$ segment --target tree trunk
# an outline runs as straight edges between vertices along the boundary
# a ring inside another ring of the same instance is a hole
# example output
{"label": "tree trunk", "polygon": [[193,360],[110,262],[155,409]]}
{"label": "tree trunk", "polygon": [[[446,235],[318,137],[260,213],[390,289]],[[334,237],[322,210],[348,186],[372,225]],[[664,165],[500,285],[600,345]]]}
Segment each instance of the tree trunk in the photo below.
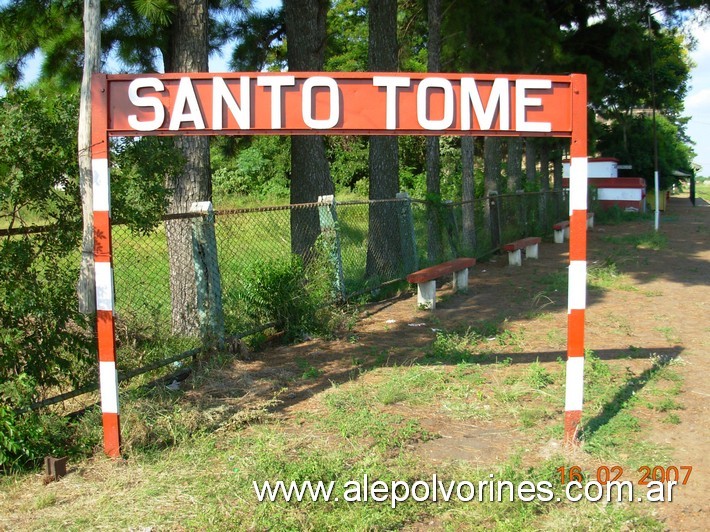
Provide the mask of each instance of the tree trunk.
{"label": "tree trunk", "polygon": [[555,212],[555,219],[560,220],[564,213],[563,210],[562,194],[563,182],[563,168],[561,143],[558,140],[557,144],[557,148],[553,153],[553,188],[555,192],[554,196]]}
{"label": "tree trunk", "polygon": [[[498,137],[489,136],[484,138],[484,179],[485,195],[489,196],[492,194],[498,193],[500,189],[499,185],[501,177],[501,139]],[[485,201],[485,212],[486,222],[489,230],[493,235],[497,221],[491,216],[490,201]]]}
{"label": "tree trunk", "polygon": [[539,214],[539,221],[537,231],[543,231],[548,227],[555,222],[550,219],[548,198],[548,194],[550,187],[550,174],[549,170],[550,154],[550,143],[548,139],[541,139],[539,142],[540,168],[540,181]]}
{"label": "tree trunk", "polygon": [[462,174],[462,203],[463,247],[466,252],[473,254],[476,250],[477,245],[475,219],[475,186],[474,159],[475,161],[474,137],[468,136],[463,136],[461,140]]}
{"label": "tree trunk", "polygon": [[[288,46],[287,55],[289,70],[294,71],[323,71],[326,36],[326,17],[329,6],[329,0],[284,0],[284,14]],[[290,200],[292,204],[315,202],[319,196],[334,194],[334,188],[325,151],[325,146],[321,136],[292,136],[291,141],[291,171]],[[320,231],[318,212],[316,209],[291,209],[291,248],[293,253],[298,254],[308,260]]]}
{"label": "tree trunk", "polygon": [[[397,207],[395,202],[371,203],[369,210],[369,227],[366,272],[367,277],[392,278],[402,273],[401,242],[397,220]],[[369,69],[373,71],[397,71],[397,0],[370,0],[369,5],[369,28],[368,59]],[[394,199],[399,189],[398,141],[396,136],[374,136],[370,138],[369,153],[369,196],[370,200]]]}
{"label": "tree trunk", "polygon": [[527,183],[531,185],[537,183],[536,165],[537,161],[537,152],[536,145],[537,139],[529,137],[525,139],[525,156],[526,178]]}
{"label": "tree trunk", "polygon": [[508,147],[508,153],[506,169],[507,179],[507,192],[511,194],[522,188],[522,169],[523,141],[521,137],[511,137],[507,139]]}
{"label": "tree trunk", "polygon": [[78,132],[78,154],[80,191],[83,219],[81,264],[77,288],[79,312],[86,314],[96,313],[96,297],[93,252],[93,195],[91,157],[91,75],[99,71],[100,65],[100,53],[101,21],[99,0],[84,0],[84,39],[85,49],[80,101]]}
{"label": "tree trunk", "polygon": [[563,173],[562,150],[558,141],[558,148],[554,151],[552,159],[553,163],[553,188],[557,191],[561,191],[563,187]]}
{"label": "tree trunk", "polygon": [[550,144],[548,139],[542,139],[539,143],[540,173],[540,189],[543,191],[549,191],[550,187],[550,174],[549,170],[550,158]]}
{"label": "tree trunk", "polygon": [[[199,333],[195,271],[193,257],[191,220],[171,220],[165,224],[170,266],[170,281],[172,312],[172,333],[179,335],[194,336]],[[171,29],[171,50],[166,62],[166,72],[204,72],[208,70],[208,21],[207,0],[175,0]],[[185,164],[181,174],[167,177],[167,185],[172,191],[172,198],[168,209],[169,213],[187,213],[194,202],[211,200],[210,147],[209,137],[187,136],[177,136],[174,141],[184,158]],[[216,253],[209,260],[217,261]]]}
{"label": "tree trunk", "polygon": [[[430,263],[438,262],[443,255],[443,247],[441,234],[440,177],[440,137],[426,137],[426,186],[428,203],[427,208],[427,257]],[[428,0],[427,4],[428,26],[429,31],[427,48],[428,56],[427,70],[431,73],[440,71],[441,65],[441,0]]]}

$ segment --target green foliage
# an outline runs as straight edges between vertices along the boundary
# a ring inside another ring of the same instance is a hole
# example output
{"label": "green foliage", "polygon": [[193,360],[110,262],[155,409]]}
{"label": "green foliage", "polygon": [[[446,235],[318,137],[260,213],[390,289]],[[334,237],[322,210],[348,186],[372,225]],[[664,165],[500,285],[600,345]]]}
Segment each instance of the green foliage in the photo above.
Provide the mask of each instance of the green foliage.
{"label": "green foliage", "polygon": [[97,433],[90,434],[82,424],[70,424],[67,418],[48,412],[41,413],[25,411],[32,401],[36,392],[37,381],[25,374],[21,374],[12,381],[0,384],[0,471],[9,472],[35,467],[41,462],[44,456],[50,455],[59,456],[68,454],[74,456],[84,453],[92,448],[98,440]]}
{"label": "green foliage", "polygon": [[[47,393],[79,386],[95,379],[95,350],[90,317],[78,313],[75,289],[78,272],[78,251],[81,234],[81,214],[76,139],[78,108],[76,97],[61,97],[36,91],[16,90],[0,99],[0,227],[13,229],[36,225],[50,225],[52,230],[34,234],[7,236],[0,239],[0,384],[3,392],[0,407],[3,431],[1,464],[3,468],[15,469],[33,465],[45,454],[56,454],[63,449],[77,449],[94,441],[94,436],[79,436],[64,419],[52,414],[15,413]],[[151,139],[117,141],[113,147],[113,205],[114,219],[144,233],[156,226],[165,207],[168,192],[163,185],[166,172],[178,171],[182,163],[166,139]]]}
{"label": "green foliage", "polygon": [[[602,128],[599,140],[599,150],[607,156],[614,157],[633,166],[635,174],[646,179],[648,187],[653,188],[654,175],[653,142],[654,136],[652,119],[647,116],[634,116],[623,120],[615,121]],[[677,124],[662,115],[658,114],[656,118],[656,134],[658,145],[658,157],[659,185],[662,190],[666,190],[679,180],[672,175],[674,171],[679,170],[687,173],[691,173],[691,162],[694,155],[691,148],[686,144],[682,128]]]}
{"label": "green foliage", "polygon": [[530,365],[527,371],[527,380],[531,387],[538,390],[546,387],[554,382],[552,375],[537,360],[532,364]]}
{"label": "green foliage", "polygon": [[326,145],[327,155],[330,165],[331,176],[336,187],[336,192],[341,191],[345,192],[356,191],[367,197],[368,191],[368,181],[369,173],[368,156],[369,152],[367,138],[360,136],[339,136],[335,137],[325,137],[324,141]]}
{"label": "green foliage", "polygon": [[339,0],[333,3],[327,19],[328,43],[326,50],[325,70],[345,72],[354,71],[366,71],[368,55],[368,0]]}
{"label": "green foliage", "polygon": [[53,230],[36,235],[5,237],[0,243],[0,383],[25,373],[40,386],[53,386],[69,382],[76,384],[85,379],[93,358],[90,347],[92,338],[85,333],[87,322],[77,311],[74,290],[78,269],[67,261],[67,257],[78,245],[80,234],[75,130],[76,103],[62,97],[52,100],[17,90],[0,101],[0,224],[11,228],[26,225],[38,219],[53,224]]}
{"label": "green foliage", "polygon": [[288,197],[288,176],[290,169],[289,139],[285,137],[272,137],[255,137],[251,139],[219,138],[215,141],[212,151],[213,189],[217,196],[237,195],[264,198]]}
{"label": "green foliage", "polygon": [[237,300],[244,314],[255,324],[275,323],[278,330],[284,331],[286,339],[291,340],[305,333],[328,333],[329,311],[323,303],[331,300],[331,293],[333,282],[328,263],[317,256],[306,265],[299,255],[292,255],[286,260],[278,260],[258,261],[242,280],[241,288],[237,294]]}
{"label": "green foliage", "polygon": [[[0,100],[0,225],[6,227],[15,227],[40,217],[44,221],[66,225],[77,224],[81,213],[76,201],[78,193],[78,173],[76,131],[77,101],[72,98],[61,97],[47,98],[41,94],[24,91],[13,91]],[[67,242],[68,248],[74,242]]]}
{"label": "green foliage", "polygon": [[93,364],[92,337],[84,332],[88,324],[86,318],[77,312],[74,285],[78,272],[77,268],[67,268],[52,251],[49,243],[26,237],[21,239],[5,240],[0,247],[0,380],[12,379],[22,373],[26,373],[43,386],[57,385],[69,382],[75,385],[86,379]]}
{"label": "green foliage", "polygon": [[169,200],[170,190],[165,187],[166,177],[180,172],[184,163],[182,155],[174,146],[172,138],[158,137],[145,137],[137,139],[123,137],[112,142],[112,165],[111,169],[112,179],[112,214],[114,223],[130,225],[133,230],[146,234],[153,230],[160,222]]}
{"label": "green foliage", "polygon": [[175,7],[169,0],[134,0],[133,4],[138,14],[153,23],[159,26],[166,26],[170,24],[171,16],[175,11]]}
{"label": "green foliage", "polygon": [[629,245],[639,249],[643,249],[657,251],[664,249],[668,243],[668,237],[662,233],[654,231],[645,233],[628,235],[619,237],[606,237],[604,240],[612,243],[624,245]]}

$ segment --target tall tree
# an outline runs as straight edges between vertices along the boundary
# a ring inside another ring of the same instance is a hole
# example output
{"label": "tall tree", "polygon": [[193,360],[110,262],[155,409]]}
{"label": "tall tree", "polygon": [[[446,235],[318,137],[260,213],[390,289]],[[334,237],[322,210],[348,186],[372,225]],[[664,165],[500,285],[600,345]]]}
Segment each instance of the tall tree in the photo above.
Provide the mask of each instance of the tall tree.
{"label": "tall tree", "polygon": [[509,137],[507,141],[508,152],[506,166],[507,188],[507,193],[514,193],[521,188],[522,182],[522,166],[523,144],[523,139],[519,137]]}
{"label": "tall tree", "polygon": [[80,313],[89,314],[96,312],[96,296],[94,272],[93,249],[94,244],[93,233],[93,209],[91,155],[91,75],[99,71],[101,47],[100,42],[101,21],[99,0],[84,0],[84,60],[80,99],[78,131],[78,147],[79,181],[82,210],[83,227],[82,232],[82,254],[77,290]]}
{"label": "tall tree", "polygon": [[461,141],[462,179],[462,217],[463,249],[472,252],[476,250],[477,244],[475,216],[475,174],[474,170],[475,152],[475,139],[471,136],[462,136]]}
{"label": "tall tree", "polygon": [[[500,194],[501,172],[502,165],[501,160],[502,153],[501,149],[502,145],[501,138],[493,136],[487,136],[484,140],[484,188],[486,197],[495,194]],[[494,242],[497,242],[497,220],[493,214],[490,201],[484,203],[484,209],[487,225]]]}
{"label": "tall tree", "polygon": [[[323,71],[326,42],[326,18],[329,6],[329,0],[284,0],[284,18],[288,45],[287,50],[288,66],[291,71]],[[330,172],[322,136],[293,136],[291,140],[291,179],[290,198],[292,204],[314,202],[322,195],[330,195],[335,192]],[[291,244],[292,252],[308,258],[320,232],[318,213],[315,209],[291,209]]]}
{"label": "tall tree", "polygon": [[[390,203],[374,203],[369,208],[369,231],[367,261],[367,277],[399,273],[401,261],[401,248],[397,221],[396,208]],[[368,64],[370,71],[394,71],[398,70],[397,51],[397,0],[369,0],[369,31]],[[370,136],[369,159],[370,178],[369,183],[369,196],[370,200],[394,199],[399,189],[398,139],[393,136]]]}
{"label": "tall tree", "polygon": [[[441,210],[440,203],[441,199],[440,185],[441,175],[440,152],[440,138],[436,136],[428,136],[426,140],[426,185],[428,205],[427,214],[427,257],[430,262],[437,262],[443,254],[443,246],[441,232],[440,214]],[[428,37],[427,52],[428,52],[427,69],[429,73],[441,72],[441,21],[442,15],[441,0],[427,0]]]}
{"label": "tall tree", "polygon": [[[165,222],[170,267],[170,279],[172,310],[172,329],[174,334],[195,335],[199,332],[197,309],[197,291],[195,281],[192,241],[192,224],[190,220],[179,219]],[[168,32],[169,47],[164,58],[167,72],[208,72],[208,0],[175,0]],[[174,143],[182,154],[185,162],[182,172],[169,176],[167,185],[172,191],[172,198],[168,209],[169,213],[188,213],[193,202],[212,201],[209,138],[202,136],[177,136]],[[217,270],[216,245],[213,256],[204,258],[211,263],[210,268]]]}
{"label": "tall tree", "polygon": [[525,160],[526,180],[526,184],[531,185],[537,185],[537,162],[538,154],[537,145],[538,139],[531,137],[525,138]]}

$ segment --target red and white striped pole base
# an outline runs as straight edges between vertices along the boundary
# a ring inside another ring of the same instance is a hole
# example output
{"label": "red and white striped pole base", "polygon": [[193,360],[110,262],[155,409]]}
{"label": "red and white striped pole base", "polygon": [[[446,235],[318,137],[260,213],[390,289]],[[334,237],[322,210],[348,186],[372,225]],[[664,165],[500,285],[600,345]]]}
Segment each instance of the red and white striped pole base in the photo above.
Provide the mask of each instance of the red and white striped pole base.
{"label": "red and white striped pole base", "polygon": [[116,355],[114,313],[114,290],[112,256],[110,178],[109,163],[109,146],[107,129],[108,99],[105,76],[95,76],[92,82],[92,136],[91,145],[94,240],[94,258],[97,314],[96,319],[99,369],[99,376],[104,442],[104,452],[111,457],[118,458],[121,454],[121,448],[118,385],[118,375],[116,365]]}

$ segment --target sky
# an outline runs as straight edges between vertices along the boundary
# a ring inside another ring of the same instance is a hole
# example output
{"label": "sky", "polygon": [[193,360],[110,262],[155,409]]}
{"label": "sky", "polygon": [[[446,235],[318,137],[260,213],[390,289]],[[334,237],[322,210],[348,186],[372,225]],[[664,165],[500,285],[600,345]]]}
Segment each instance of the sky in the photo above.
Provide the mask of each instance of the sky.
{"label": "sky", "polygon": [[[690,54],[695,65],[691,73],[690,89],[685,100],[685,111],[684,115],[690,118],[687,129],[688,135],[695,144],[694,149],[696,155],[694,162],[702,168],[698,174],[710,178],[710,20],[702,26],[696,25],[692,26],[692,32],[697,42],[696,48]],[[213,54],[210,60],[210,71],[217,72],[228,71],[227,58],[218,54]],[[265,9],[281,5],[281,0],[255,0],[254,4],[257,9]],[[28,64],[26,79],[32,79],[31,71],[37,71],[39,61],[35,59]],[[5,4],[7,0],[0,0],[0,5]]]}
{"label": "sky", "polygon": [[710,177],[710,23],[706,23],[703,27],[695,26],[693,32],[697,40],[697,47],[690,55],[696,65],[693,69],[691,75],[691,87],[685,100],[685,116],[691,117],[687,129],[688,136],[695,142],[694,150],[697,154],[694,161],[702,167],[698,175]]}

